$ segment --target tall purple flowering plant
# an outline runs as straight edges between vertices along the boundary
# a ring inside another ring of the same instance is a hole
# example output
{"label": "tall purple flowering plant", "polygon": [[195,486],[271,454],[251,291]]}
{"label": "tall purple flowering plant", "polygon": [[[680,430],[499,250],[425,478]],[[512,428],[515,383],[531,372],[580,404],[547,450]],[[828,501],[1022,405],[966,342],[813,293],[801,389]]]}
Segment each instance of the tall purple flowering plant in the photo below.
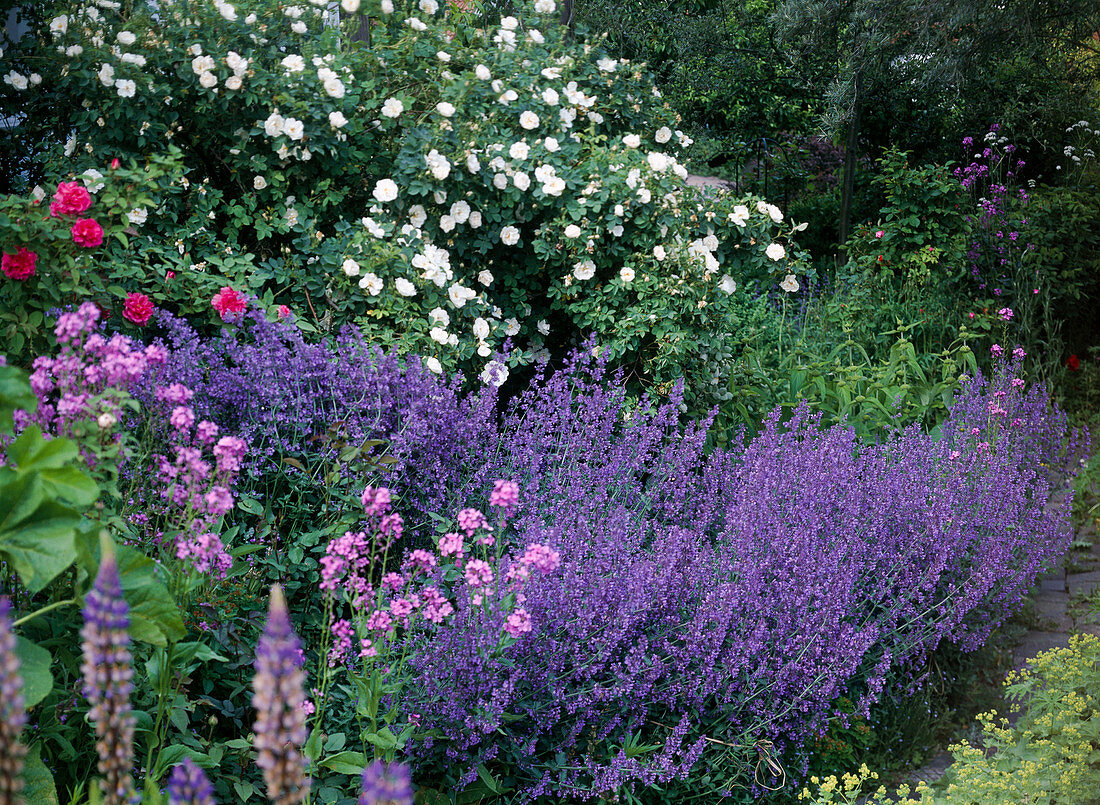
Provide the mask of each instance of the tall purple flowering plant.
{"label": "tall purple flowering plant", "polygon": [[22,682],[19,672],[19,663],[16,652],[16,639],[10,617],[11,604],[6,597],[0,597],[0,805],[14,805],[19,801],[23,786],[22,774],[26,748],[21,742],[21,734],[27,720],[22,693]]}

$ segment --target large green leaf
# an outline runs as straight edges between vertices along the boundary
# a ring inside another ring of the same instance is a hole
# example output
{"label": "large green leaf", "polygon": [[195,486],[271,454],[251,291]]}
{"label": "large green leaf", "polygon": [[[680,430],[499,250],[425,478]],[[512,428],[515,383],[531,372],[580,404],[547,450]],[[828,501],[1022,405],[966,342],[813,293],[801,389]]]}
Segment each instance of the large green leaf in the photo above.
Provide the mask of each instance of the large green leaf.
{"label": "large green leaf", "polygon": [[41,759],[41,746],[37,744],[30,748],[24,762],[23,778],[24,782],[23,799],[26,803],[34,803],[34,805],[58,805],[58,798],[53,776]]}
{"label": "large green leaf", "polygon": [[19,674],[22,680],[22,694],[25,707],[29,709],[43,700],[53,688],[53,677],[50,669],[52,658],[49,651],[19,635],[15,653],[19,663]]}
{"label": "large green leaf", "polygon": [[[37,506],[29,517],[23,516],[20,510],[27,498],[22,496],[8,511],[8,518],[0,520],[0,552],[16,571],[29,592],[38,592],[71,564],[76,559],[75,531],[81,521],[74,511],[58,503],[46,501]],[[21,495],[41,496],[41,487],[32,483],[22,487]],[[0,488],[0,500],[14,487],[21,487],[21,482]],[[0,503],[0,519],[3,513],[4,503]],[[9,528],[10,520],[17,521]]]}
{"label": "large green leaf", "polygon": [[30,426],[23,431],[16,440],[8,446],[7,454],[9,462],[15,463],[21,472],[45,469],[57,469],[65,466],[77,458],[78,452],[75,443],[65,438],[44,439],[38,426]]}
{"label": "large green leaf", "polygon": [[156,578],[154,561],[134,549],[119,545],[116,550],[120,580],[124,595],[130,607],[131,628],[132,639],[164,647],[169,641],[176,642],[186,637],[186,629],[173,599],[165,585]]}
{"label": "large green leaf", "polygon": [[11,433],[13,426],[13,411],[19,409],[33,411],[37,406],[37,399],[29,385],[25,372],[13,366],[4,365],[0,367],[0,433]]}

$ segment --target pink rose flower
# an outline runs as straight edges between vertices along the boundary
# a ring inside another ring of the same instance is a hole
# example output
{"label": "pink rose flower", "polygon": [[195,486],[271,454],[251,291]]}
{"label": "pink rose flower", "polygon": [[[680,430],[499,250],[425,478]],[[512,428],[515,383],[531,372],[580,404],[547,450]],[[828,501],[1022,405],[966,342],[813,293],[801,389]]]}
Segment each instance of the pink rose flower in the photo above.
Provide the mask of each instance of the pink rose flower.
{"label": "pink rose flower", "polygon": [[92,204],[91,194],[80,182],[61,182],[50,205],[51,216],[56,217],[63,215],[75,215],[86,211]]}
{"label": "pink rose flower", "polygon": [[148,296],[141,293],[133,292],[128,294],[125,300],[123,310],[123,318],[140,326],[147,324],[155,309],[154,304]]}
{"label": "pink rose flower", "polygon": [[0,262],[3,274],[9,278],[18,281],[24,281],[35,274],[37,253],[28,250],[24,247],[20,247],[15,254],[4,253]]}
{"label": "pink rose flower", "polygon": [[879,230],[875,232],[875,237],[880,239],[884,236],[885,232],[883,230]]}
{"label": "pink rose flower", "polygon": [[104,236],[102,227],[93,219],[89,218],[83,218],[77,220],[73,225],[71,229],[72,236],[74,241],[77,245],[89,248],[99,247],[103,242]]}
{"label": "pink rose flower", "polygon": [[224,286],[212,299],[212,305],[219,314],[223,321],[237,318],[244,313],[247,307],[247,301],[243,294],[228,286]]}

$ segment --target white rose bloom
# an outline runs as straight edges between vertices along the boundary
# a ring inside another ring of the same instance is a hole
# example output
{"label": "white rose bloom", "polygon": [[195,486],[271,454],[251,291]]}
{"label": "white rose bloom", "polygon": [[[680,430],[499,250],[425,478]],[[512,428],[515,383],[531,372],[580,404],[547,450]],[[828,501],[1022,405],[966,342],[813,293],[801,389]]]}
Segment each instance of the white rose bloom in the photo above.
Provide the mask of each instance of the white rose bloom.
{"label": "white rose bloom", "polygon": [[342,0],[341,7],[344,12],[348,14],[354,14],[360,9],[360,0]]}
{"label": "white rose bloom", "polygon": [[560,197],[566,188],[566,184],[564,180],[557,176],[550,176],[542,185],[542,190],[546,195],[551,196]]}
{"label": "white rose bloom", "polygon": [[543,44],[545,41],[545,39],[541,32],[536,29],[530,29],[528,32],[528,37],[534,42],[538,44]]}
{"label": "white rose bloom", "polygon": [[617,217],[622,217],[626,214],[622,204],[616,204],[613,211]]}
{"label": "white rose bloom", "polygon": [[341,80],[332,76],[323,82],[323,89],[328,96],[337,99],[344,98],[346,90],[345,86]]}
{"label": "white rose bloom", "polygon": [[83,52],[83,47],[80,45],[74,45],[67,47],[64,54],[68,57],[73,58],[82,54]]}
{"label": "white rose bloom", "polygon": [[453,104],[444,101],[437,104],[436,107],[436,111],[444,117],[449,118],[455,114],[456,110]]}
{"label": "white rose bloom", "polygon": [[480,342],[476,352],[481,357],[489,357],[492,353],[492,351],[488,344],[484,342]]}
{"label": "white rose bloom", "polygon": [[480,162],[475,154],[468,154],[466,161],[467,169],[471,174],[475,174],[479,172],[481,168]]}
{"label": "white rose bloom", "polygon": [[201,86],[207,89],[211,89],[217,85],[217,77],[211,72],[204,72],[199,77],[199,82]]}
{"label": "white rose bloom", "polygon": [[475,67],[475,76],[480,80],[486,81],[491,80],[491,73],[487,66],[480,64]]}
{"label": "white rose bloom", "polygon": [[517,29],[519,24],[518,19],[512,16],[501,17],[500,24],[501,28],[506,30],[513,31]]}
{"label": "white rose bloom", "polygon": [[295,33],[301,35],[305,34],[308,30],[307,26],[305,22],[299,20],[295,22],[291,25],[291,30]]}
{"label": "white rose bloom", "polygon": [[765,210],[773,222],[778,223],[782,222],[784,215],[775,205],[767,204]]}
{"label": "white rose bloom", "polygon": [[672,137],[672,131],[666,125],[658,129],[653,138],[660,144],[664,144],[670,141]]}
{"label": "white rose bloom", "polygon": [[493,360],[488,362],[480,375],[481,380],[486,384],[499,387],[505,383],[509,375],[509,371],[506,365],[497,360]]}
{"label": "white rose bloom", "polygon": [[269,137],[276,137],[284,133],[285,123],[285,119],[280,115],[273,112],[264,122],[265,134]]}
{"label": "white rose bloom", "polygon": [[651,169],[656,172],[664,172],[669,166],[669,159],[665,154],[657,152],[649,152],[647,156],[647,161]]}
{"label": "white rose bloom", "polygon": [[543,145],[548,152],[554,153],[560,150],[560,145],[557,139],[552,137],[548,137],[543,141]]}
{"label": "white rose bloom", "polygon": [[424,364],[429,371],[436,374],[442,374],[443,369],[438,359],[432,356],[425,359]]}
{"label": "white rose bloom", "polygon": [[483,222],[481,211],[475,211],[470,212],[469,221],[469,226],[475,229],[480,228]]}
{"label": "white rose bloom", "polygon": [[235,21],[237,18],[237,12],[234,6],[227,3],[222,3],[215,6],[223,18],[228,21]]}
{"label": "white rose bloom", "polygon": [[594,262],[590,259],[586,259],[575,264],[573,268],[573,275],[579,280],[586,280],[590,279],[594,276],[596,267]]}
{"label": "white rose bloom", "polygon": [[397,291],[402,297],[413,297],[417,293],[415,285],[407,279],[402,277],[400,277],[395,279],[394,283]]}
{"label": "white rose bloom", "polygon": [[529,175],[523,172],[517,172],[513,177],[513,183],[519,190],[524,191],[529,189],[531,182]]}
{"label": "white rose bloom", "polygon": [[736,291],[737,286],[735,281],[729,274],[724,274],[721,279],[718,286],[720,290],[727,294],[731,294]]}
{"label": "white rose bloom", "polygon": [[794,274],[788,274],[780,284],[781,289],[788,293],[797,292],[800,286]]}
{"label": "white rose bloom", "polygon": [[[196,43],[188,47],[187,51],[189,55],[194,56],[198,56],[202,55],[203,51],[202,46]],[[195,70],[196,74],[202,70]]]}
{"label": "white rose bloom", "polygon": [[329,118],[330,126],[335,129],[339,129],[343,127],[349,122],[342,112],[338,111],[329,112]]}
{"label": "white rose bloom", "polygon": [[612,235],[617,238],[622,236],[624,232],[624,229],[622,225],[616,225],[609,230]]}
{"label": "white rose bloom", "polygon": [[581,233],[582,233],[580,227],[575,224],[570,224],[565,227],[564,234],[565,238],[574,239],[580,237]]}
{"label": "white rose bloom", "polygon": [[292,54],[283,58],[280,63],[284,69],[288,74],[300,72],[304,71],[305,67],[305,62],[303,56],[296,54]]}
{"label": "white rose bloom", "polygon": [[434,15],[438,11],[439,7],[437,0],[419,0],[418,6],[421,11],[430,15]]}
{"label": "white rose bloom", "polygon": [[373,191],[373,197],[378,201],[382,203],[387,203],[396,199],[398,195],[399,189],[395,182],[391,179],[386,178],[377,182]]}
{"label": "white rose bloom", "polygon": [[436,56],[439,61],[446,63],[450,62],[452,58],[450,54],[449,54],[444,51],[437,51]]}
{"label": "white rose bloom", "polygon": [[648,204],[652,199],[652,193],[648,188],[642,187],[637,192],[637,196],[642,204]]}
{"label": "white rose bloom", "polygon": [[140,226],[146,222],[148,217],[148,212],[146,208],[136,208],[127,213],[128,221],[132,224]]}
{"label": "white rose bloom", "polygon": [[554,106],[559,103],[559,95],[553,88],[546,88],[542,94],[542,99],[549,105]]}
{"label": "white rose bloom", "polygon": [[478,282],[484,286],[488,287],[493,282],[494,278],[491,272],[487,270],[482,270],[477,276]]}
{"label": "white rose bloom", "polygon": [[84,181],[87,190],[93,194],[97,193],[106,185],[103,181],[103,174],[95,168],[84,171],[81,177]]}
{"label": "white rose bloom", "polygon": [[201,75],[202,73],[212,71],[216,65],[215,61],[211,56],[205,55],[198,55],[191,61],[191,67],[195,75]]}
{"label": "white rose bloom", "polygon": [[538,127],[540,123],[539,117],[533,111],[528,110],[521,113],[519,120],[521,127],[527,130],[532,130]]}
{"label": "white rose bloom", "polygon": [[623,283],[631,283],[635,278],[635,270],[628,266],[621,268],[619,274],[620,278]]}
{"label": "white rose bloom", "polygon": [[476,298],[476,293],[472,290],[456,283],[451,285],[448,290],[448,296],[453,306],[457,308],[463,307],[467,301]]}
{"label": "white rose bloom", "polygon": [[481,317],[476,318],[472,328],[473,333],[477,339],[482,340],[488,337],[490,330],[490,326],[487,320]]}
{"label": "white rose bloom", "polygon": [[69,19],[67,15],[62,15],[55,18],[50,22],[49,28],[54,37],[62,35],[67,32]]}
{"label": "white rose bloom", "polygon": [[439,227],[444,233],[448,233],[454,230],[456,226],[456,222],[452,215],[446,214],[440,217]]}
{"label": "white rose bloom", "polygon": [[394,8],[392,0],[381,0],[380,9],[383,14],[388,15],[392,14],[394,12]]}
{"label": "white rose bloom", "polygon": [[640,137],[636,134],[628,134],[622,137],[623,143],[629,147],[634,148],[640,147],[641,143]]}
{"label": "white rose bloom", "polygon": [[378,296],[384,288],[381,278],[373,273],[369,272],[361,277],[359,281],[359,287],[367,292],[372,296]]}
{"label": "white rose bloom", "polygon": [[358,262],[351,258],[346,258],[342,264],[342,269],[347,276],[352,277],[358,276],[360,272],[360,266]]}
{"label": "white rose bloom", "polygon": [[616,60],[609,58],[602,58],[596,62],[600,71],[610,73],[615,71],[618,62]]}
{"label": "white rose bloom", "polygon": [[544,336],[548,335],[550,331],[550,326],[546,320],[540,320],[536,325],[538,332]]}
{"label": "white rose bloom", "polygon": [[134,80],[120,79],[115,82],[115,86],[118,96],[124,98],[129,98],[135,96],[136,86]]}
{"label": "white rose bloom", "polygon": [[655,258],[659,261],[664,261],[667,255],[666,251],[663,245],[656,245],[653,249],[653,253]]}
{"label": "white rose bloom", "polygon": [[451,166],[448,160],[435,149],[432,149],[425,157],[425,162],[434,178],[441,181],[447,178],[451,170]]}
{"label": "white rose bloom", "polygon": [[716,236],[712,233],[706,236],[702,241],[705,248],[710,251],[714,251],[717,250],[720,244]]}
{"label": "white rose bloom", "polygon": [[134,33],[127,31],[120,31],[116,37],[118,43],[124,46],[129,46],[134,44],[137,38]]}
{"label": "white rose bloom", "polygon": [[530,148],[526,142],[520,141],[512,144],[509,148],[509,155],[512,159],[519,160],[524,160],[528,159]]}
{"label": "white rose bloom", "polygon": [[503,227],[500,233],[500,239],[503,244],[508,246],[512,246],[518,243],[520,239],[520,231],[514,226],[509,225],[504,227]]}
{"label": "white rose bloom", "polygon": [[737,205],[729,216],[729,221],[743,228],[746,224],[750,215],[750,213],[747,207],[743,205]]}
{"label": "white rose bloom", "polygon": [[554,0],[536,0],[535,5],[535,11],[540,14],[549,14],[554,12],[556,6]]}
{"label": "white rose bloom", "polygon": [[561,76],[561,67],[551,67],[549,68],[544,68],[540,73],[545,79],[552,80],[559,79]]}
{"label": "white rose bloom", "polygon": [[445,345],[449,342],[449,335],[445,329],[441,327],[435,327],[430,329],[429,334],[432,339],[438,343]]}
{"label": "white rose bloom", "polygon": [[467,222],[471,213],[471,209],[469,203],[463,200],[461,200],[452,204],[449,211],[451,216],[457,224],[463,224]]}
{"label": "white rose bloom", "polygon": [[289,139],[297,141],[302,139],[304,135],[304,126],[303,122],[291,117],[285,119],[283,127],[283,131]]}
{"label": "white rose bloom", "polygon": [[511,337],[519,334],[521,328],[517,318],[509,318],[504,321],[505,327],[505,335]]}
{"label": "white rose bloom", "polygon": [[403,104],[400,100],[391,97],[384,102],[381,110],[381,114],[386,117],[395,119],[401,115],[404,110]]}
{"label": "white rose bloom", "polygon": [[246,16],[244,20],[246,24],[250,25],[254,24],[257,20],[257,16],[255,13],[251,13]]}
{"label": "white rose bloom", "polygon": [[[108,64],[102,64],[98,72],[99,79],[104,86],[111,87],[114,83],[114,69],[112,65]],[[4,81],[15,86],[14,81],[9,81],[7,76]],[[18,89],[26,89],[25,82],[22,87],[15,87]],[[15,72],[8,74],[11,76],[18,76]],[[21,75],[19,78],[26,82]]]}
{"label": "white rose bloom", "polygon": [[492,182],[495,187],[500,190],[506,189],[508,185],[508,178],[506,174],[502,173],[498,173],[494,175]]}
{"label": "white rose bloom", "polygon": [[766,255],[773,261],[779,261],[785,258],[786,256],[785,248],[780,243],[771,243],[765,251]]}
{"label": "white rose bloom", "polygon": [[253,181],[253,186],[255,190],[263,190],[268,186],[268,182],[264,176],[260,175],[255,175]]}
{"label": "white rose bloom", "polygon": [[232,91],[240,90],[243,85],[243,80],[241,76],[233,75],[226,80],[226,88]]}
{"label": "white rose bloom", "polygon": [[417,204],[409,208],[409,219],[413,226],[419,228],[423,226],[427,219],[426,209],[421,205]]}

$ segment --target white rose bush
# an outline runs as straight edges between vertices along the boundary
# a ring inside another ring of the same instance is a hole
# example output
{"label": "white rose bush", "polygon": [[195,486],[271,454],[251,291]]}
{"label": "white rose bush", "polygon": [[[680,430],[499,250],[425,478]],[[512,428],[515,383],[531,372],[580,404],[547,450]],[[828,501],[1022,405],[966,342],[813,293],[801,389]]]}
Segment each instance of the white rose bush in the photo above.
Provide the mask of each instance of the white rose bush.
{"label": "white rose bush", "polygon": [[[353,13],[320,3],[255,1],[140,4],[130,13],[85,3],[58,2],[48,31],[56,85],[81,99],[67,153],[57,154],[58,168],[78,171],[117,156],[140,164],[173,148],[183,153],[183,170],[162,192],[126,262],[137,251],[158,283],[149,295],[197,310],[223,284],[294,310],[303,329],[326,330],[353,321],[382,345],[434,358],[440,366],[479,375],[491,359],[521,365],[564,351],[590,336],[611,360],[632,364],[649,387],[686,375],[690,396],[707,404],[729,392],[724,370],[746,326],[759,338],[773,318],[764,294],[781,294],[779,282],[807,271],[790,222],[766,200],[701,193],[685,184],[687,139],[645,72],[588,44],[564,38],[553,3],[526,4],[482,29],[461,11],[433,3],[363,4]],[[363,15],[370,15],[370,44],[353,40]],[[428,313],[447,309],[451,321],[441,328]],[[549,337],[535,326],[550,321]],[[349,273],[349,259],[364,270]]]}

